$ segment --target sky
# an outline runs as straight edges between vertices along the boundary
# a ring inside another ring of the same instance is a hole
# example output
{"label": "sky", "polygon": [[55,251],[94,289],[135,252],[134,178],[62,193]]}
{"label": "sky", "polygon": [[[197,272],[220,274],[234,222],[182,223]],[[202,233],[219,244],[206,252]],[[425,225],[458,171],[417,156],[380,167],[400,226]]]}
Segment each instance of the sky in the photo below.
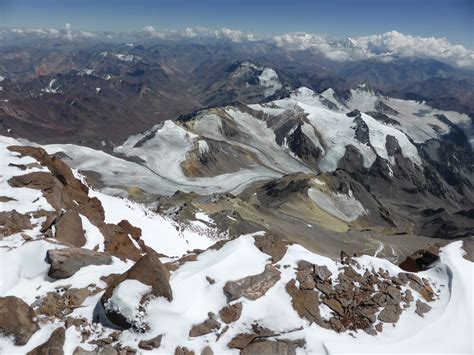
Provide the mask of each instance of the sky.
{"label": "sky", "polygon": [[394,30],[407,34],[426,37],[446,37],[453,43],[461,44],[469,48],[474,48],[474,0],[280,0],[60,0],[0,0],[0,28],[63,27],[65,23],[69,23],[76,29],[95,31],[137,31],[150,25],[157,29],[180,29],[199,26],[215,29],[225,27],[269,36],[291,32],[307,32],[325,34],[337,38],[378,34]]}

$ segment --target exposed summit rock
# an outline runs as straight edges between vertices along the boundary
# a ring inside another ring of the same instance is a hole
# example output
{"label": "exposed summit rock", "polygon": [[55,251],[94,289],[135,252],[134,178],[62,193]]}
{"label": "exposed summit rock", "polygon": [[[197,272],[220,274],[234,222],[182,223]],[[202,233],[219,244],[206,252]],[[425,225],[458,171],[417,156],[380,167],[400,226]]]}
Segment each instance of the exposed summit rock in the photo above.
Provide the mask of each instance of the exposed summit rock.
{"label": "exposed summit rock", "polygon": [[224,287],[224,292],[230,301],[235,300],[241,297],[245,297],[251,300],[257,299],[263,296],[280,278],[281,272],[270,264],[267,264],[264,271],[260,274],[250,276],[234,281],[228,281]]}
{"label": "exposed summit rock", "polygon": [[47,251],[47,259],[51,266],[48,275],[53,278],[60,279],[67,278],[75,274],[80,268],[91,265],[103,265],[110,264],[112,261],[111,255],[105,253],[97,252],[81,248],[66,248],[64,249],[52,249]]}

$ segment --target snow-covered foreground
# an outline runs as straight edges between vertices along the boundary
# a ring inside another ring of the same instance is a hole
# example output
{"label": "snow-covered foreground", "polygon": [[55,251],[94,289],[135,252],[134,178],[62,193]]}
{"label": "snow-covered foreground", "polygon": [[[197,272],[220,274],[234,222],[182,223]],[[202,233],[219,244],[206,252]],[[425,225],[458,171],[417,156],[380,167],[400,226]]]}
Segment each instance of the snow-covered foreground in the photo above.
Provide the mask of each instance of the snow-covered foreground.
{"label": "snow-covered foreground", "polygon": [[[305,346],[297,349],[297,354],[366,354],[407,353],[473,354],[472,340],[474,312],[473,303],[473,263],[463,259],[462,241],[454,242],[441,249],[439,262],[429,270],[416,274],[421,278],[425,278],[436,292],[435,300],[430,302],[431,310],[422,317],[415,313],[415,301],[423,299],[420,293],[413,291],[414,299],[404,311],[395,325],[383,323],[383,331],[374,336],[361,331],[346,331],[338,334],[332,329],[325,329],[300,317],[293,307],[287,284],[296,277],[297,263],[302,260],[328,268],[332,274],[331,279],[335,283],[343,269],[341,262],[317,255],[296,244],[288,246],[282,259],[272,264],[282,275],[261,297],[253,300],[243,296],[231,302],[223,291],[225,283],[261,273],[272,263],[268,255],[255,246],[255,235],[244,235],[228,242],[219,248],[207,248],[214,243],[214,230],[197,221],[194,228],[178,231],[173,222],[148,210],[139,204],[91,190],[90,195],[99,198],[104,208],[106,222],[116,223],[125,218],[132,224],[142,229],[142,240],[155,251],[170,256],[160,258],[164,263],[193,249],[206,249],[203,253],[180,264],[171,274],[169,282],[174,297],[170,302],[162,297],[151,298],[140,312],[143,321],[150,329],[143,334],[130,330],[121,330],[117,340],[121,345],[137,349],[138,342],[162,334],[161,346],[151,352],[158,354],[173,354],[177,346],[184,346],[199,354],[204,347],[210,346],[215,354],[236,354],[240,350],[228,348],[228,343],[238,334],[251,332],[253,323],[277,333],[272,339],[304,339]],[[79,346],[86,350],[95,349],[93,341],[110,336],[114,330],[93,321],[97,305],[107,286],[104,276],[123,273],[133,266],[133,261],[113,257],[109,265],[87,265],[68,278],[55,279],[47,275],[51,265],[44,258],[49,249],[61,249],[66,247],[53,238],[47,238],[39,231],[44,220],[31,219],[33,227],[0,239],[0,297],[14,295],[34,308],[49,292],[64,296],[68,289],[86,289],[89,293],[79,306],[73,308],[68,316],[88,320],[81,327],[67,326],[63,353],[70,354]],[[14,209],[24,212],[33,212],[41,209],[48,210],[52,208],[38,190],[11,187],[7,182],[11,177],[35,171],[48,172],[44,167],[30,166],[25,171],[7,164],[34,164],[33,158],[20,158],[14,153],[7,151],[6,146],[20,143],[12,139],[2,137],[0,141],[0,196],[16,199],[0,203],[0,212],[8,212]],[[23,354],[46,342],[54,329],[65,326],[65,318],[40,318],[39,328],[24,346],[15,346],[10,338],[0,336],[0,354]],[[218,339],[216,332],[190,338],[189,332],[192,327],[208,319],[209,311],[216,315],[225,305],[242,302],[242,312],[239,319],[227,325],[229,329],[223,333],[224,323],[220,327]],[[125,280],[115,290],[112,297],[131,318],[137,314],[139,301],[151,288],[138,281]],[[355,269],[361,274],[366,270],[386,270],[390,276],[397,276],[402,270],[384,259],[368,256],[353,259],[361,266]],[[82,215],[87,242],[82,248],[103,248],[104,235]],[[319,307],[322,318],[328,320],[333,312],[322,302]],[[202,212],[195,215],[200,221],[213,222]],[[90,337],[83,341],[83,330],[90,332]],[[404,292],[408,286],[400,286]]]}
{"label": "snow-covered foreground", "polygon": [[[297,262],[303,259],[319,265],[325,265],[334,273],[338,273],[338,263],[310,252],[298,245],[290,246],[285,256],[279,263],[282,277],[265,296],[255,301],[240,299],[243,304],[242,314],[237,324],[232,324],[227,332],[216,343],[215,334],[190,339],[187,334],[192,325],[206,320],[208,312],[216,313],[227,304],[222,288],[227,280],[232,280],[263,272],[268,255],[262,253],[254,246],[252,236],[242,236],[236,240],[229,242],[219,251],[210,250],[199,256],[197,261],[188,263],[172,274],[171,285],[175,296],[171,303],[161,298],[151,302],[148,307],[146,320],[150,322],[152,335],[165,334],[159,353],[172,353],[177,345],[183,345],[197,352],[209,344],[216,354],[233,353],[225,346],[237,334],[248,331],[253,322],[283,334],[280,339],[305,339],[307,343],[306,349],[299,349],[298,353],[305,354],[368,354],[411,353],[472,354],[473,314],[473,263],[463,259],[462,242],[455,242],[444,248],[441,254],[441,262],[431,270],[418,274],[441,288],[440,299],[431,304],[434,309],[422,318],[415,314],[413,305],[403,314],[396,326],[386,325],[382,333],[374,337],[363,332],[338,334],[301,319],[291,306],[291,299],[285,289],[286,283],[294,277]],[[393,276],[403,271],[387,261],[367,255],[356,259],[362,267],[387,269]],[[150,338],[149,334],[141,336],[128,332],[123,339],[132,344],[141,338]],[[217,281],[211,285],[206,282],[206,276]],[[283,269],[284,264],[291,266]]]}

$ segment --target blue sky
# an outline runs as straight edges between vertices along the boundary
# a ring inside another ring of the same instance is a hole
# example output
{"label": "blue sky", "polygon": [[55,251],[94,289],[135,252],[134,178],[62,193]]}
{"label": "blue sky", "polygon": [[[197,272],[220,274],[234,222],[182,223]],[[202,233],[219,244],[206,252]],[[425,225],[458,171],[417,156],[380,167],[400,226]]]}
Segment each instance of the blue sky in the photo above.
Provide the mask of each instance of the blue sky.
{"label": "blue sky", "polygon": [[77,29],[121,31],[141,30],[145,25],[151,25],[157,29],[179,29],[198,26],[213,28],[225,27],[268,35],[302,31],[328,34],[337,38],[341,37],[373,34],[377,34],[392,30],[414,35],[425,36],[446,37],[454,43],[458,43],[474,48],[474,0],[285,0],[154,0],[0,0],[0,28],[21,27],[61,27],[67,22]]}

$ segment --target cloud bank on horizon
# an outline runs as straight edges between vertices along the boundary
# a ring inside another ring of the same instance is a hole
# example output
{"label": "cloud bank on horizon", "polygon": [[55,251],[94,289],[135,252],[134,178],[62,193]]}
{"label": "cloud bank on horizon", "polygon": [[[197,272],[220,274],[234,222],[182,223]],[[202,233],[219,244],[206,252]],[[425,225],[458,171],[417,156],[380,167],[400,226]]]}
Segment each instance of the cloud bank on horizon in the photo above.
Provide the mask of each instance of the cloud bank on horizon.
{"label": "cloud bank on horizon", "polygon": [[474,69],[474,51],[458,44],[453,44],[446,38],[412,36],[395,31],[367,36],[351,37],[340,40],[334,40],[325,35],[302,32],[285,34],[272,37],[265,37],[260,35],[227,28],[213,29],[201,27],[187,28],[183,30],[156,30],[151,26],[145,26],[142,31],[122,33],[116,32],[94,32],[73,30],[70,24],[66,24],[63,29],[43,28],[12,29],[0,31],[0,42],[20,38],[55,39],[68,41],[83,40],[92,40],[101,41],[131,39],[138,41],[150,39],[165,40],[226,40],[238,43],[261,41],[273,44],[290,52],[299,51],[312,51],[322,55],[328,59],[339,62],[373,59],[386,62],[399,58],[424,58],[438,60],[462,68]]}

